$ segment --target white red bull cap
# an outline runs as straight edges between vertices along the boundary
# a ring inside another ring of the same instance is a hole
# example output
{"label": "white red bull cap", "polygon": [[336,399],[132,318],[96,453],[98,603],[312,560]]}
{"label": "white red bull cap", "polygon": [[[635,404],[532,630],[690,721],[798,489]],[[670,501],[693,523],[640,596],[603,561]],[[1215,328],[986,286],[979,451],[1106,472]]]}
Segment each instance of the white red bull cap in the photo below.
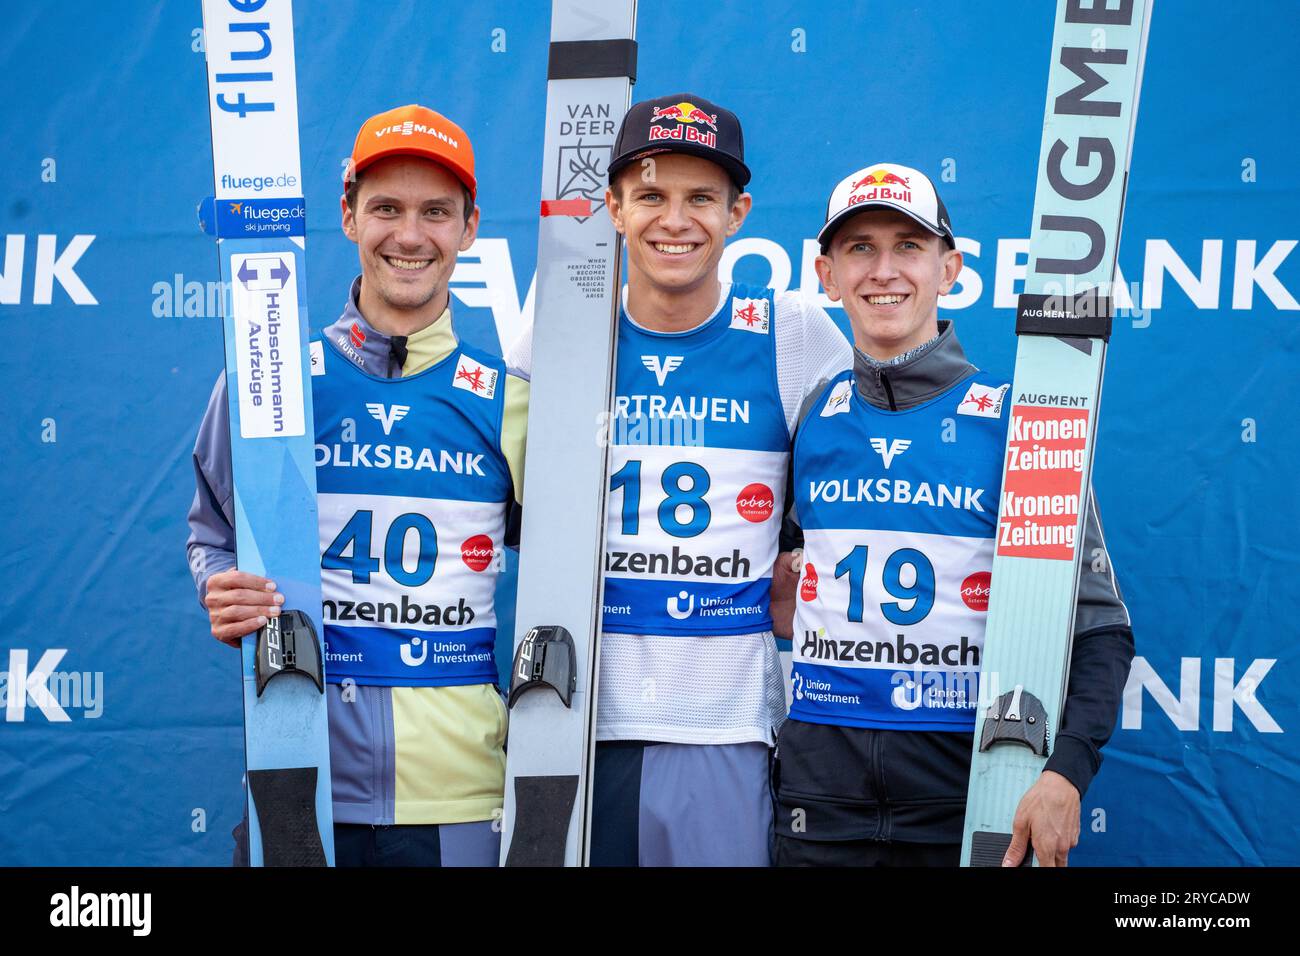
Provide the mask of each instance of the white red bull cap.
{"label": "white red bull cap", "polygon": [[834,234],[849,217],[868,208],[887,208],[896,210],[908,216],[931,232],[944,238],[955,249],[955,240],[947,211],[932,182],[926,175],[912,168],[890,163],[881,163],[865,167],[846,177],[835,187],[828,202],[826,220],[817,237],[824,253]]}

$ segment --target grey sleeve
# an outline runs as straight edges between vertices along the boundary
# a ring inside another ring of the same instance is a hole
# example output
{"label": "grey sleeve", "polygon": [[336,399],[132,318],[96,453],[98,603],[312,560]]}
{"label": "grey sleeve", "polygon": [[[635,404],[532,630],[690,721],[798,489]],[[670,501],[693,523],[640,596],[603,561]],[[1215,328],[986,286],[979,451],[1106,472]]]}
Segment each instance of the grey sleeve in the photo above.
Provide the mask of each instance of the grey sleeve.
{"label": "grey sleeve", "polygon": [[1131,628],[1131,621],[1121,593],[1106,545],[1094,494],[1090,484],[1088,499],[1075,620],[1075,636],[1103,629]]}
{"label": "grey sleeve", "polygon": [[230,427],[224,372],[219,375],[200,426],[192,457],[196,489],[188,516],[190,532],[186,547],[188,562],[201,604],[206,594],[207,581],[213,574],[235,567],[235,533],[233,523],[233,483],[229,451]]}
{"label": "grey sleeve", "polygon": [[1129,614],[1124,604],[1107,549],[1096,503],[1090,488],[1075,624],[1075,636],[1072,648],[1067,692],[1060,728],[1045,768],[1064,775],[1083,796],[1101,766],[1103,749],[1114,731],[1123,691],[1135,652]]}

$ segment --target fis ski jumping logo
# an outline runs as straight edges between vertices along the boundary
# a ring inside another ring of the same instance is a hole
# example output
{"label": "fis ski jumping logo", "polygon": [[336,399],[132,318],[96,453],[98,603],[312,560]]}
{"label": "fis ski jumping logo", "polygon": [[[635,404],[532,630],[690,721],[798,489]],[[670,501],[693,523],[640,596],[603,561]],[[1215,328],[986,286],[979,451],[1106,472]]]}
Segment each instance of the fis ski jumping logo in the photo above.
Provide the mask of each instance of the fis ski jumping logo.
{"label": "fis ski jumping logo", "polygon": [[959,414],[998,419],[1001,415],[1003,400],[1010,385],[1004,385],[996,388],[972,383],[957,410]]}
{"label": "fis ski jumping logo", "polygon": [[681,366],[684,357],[670,355],[661,359],[659,355],[641,355],[642,363],[646,369],[654,374],[660,387],[664,386],[667,376]]}
{"label": "fis ski jumping logo", "polygon": [[765,298],[752,299],[748,298],[735,298],[732,302],[732,313],[730,328],[740,329],[758,334],[768,334],[770,326],[769,301]]}
{"label": "fis ski jumping logo", "polygon": [[410,406],[402,405],[393,405],[387,408],[381,403],[367,403],[366,408],[370,415],[380,423],[386,436],[391,435],[392,427],[398,422],[404,419],[410,411]]}
{"label": "fis ski jumping logo", "polygon": [[853,385],[852,380],[846,379],[835,386],[821,412],[819,417],[827,417],[838,414],[847,413],[850,409],[850,398]]}
{"label": "fis ski jumping logo", "polygon": [[888,470],[894,458],[905,451],[910,447],[911,441],[903,439],[894,439],[888,442],[883,438],[870,438],[871,447],[882,457],[884,468]]}
{"label": "fis ski jumping logo", "polygon": [[465,355],[460,355],[453,380],[452,386],[466,390],[481,397],[489,399],[494,398],[499,373],[495,370],[483,365]]}
{"label": "fis ski jumping logo", "polygon": [[[666,603],[666,609],[669,616],[676,620],[683,620],[691,616],[694,610],[694,596],[683,590],[677,596],[669,598]],[[687,601],[685,610],[680,609],[682,600]]]}

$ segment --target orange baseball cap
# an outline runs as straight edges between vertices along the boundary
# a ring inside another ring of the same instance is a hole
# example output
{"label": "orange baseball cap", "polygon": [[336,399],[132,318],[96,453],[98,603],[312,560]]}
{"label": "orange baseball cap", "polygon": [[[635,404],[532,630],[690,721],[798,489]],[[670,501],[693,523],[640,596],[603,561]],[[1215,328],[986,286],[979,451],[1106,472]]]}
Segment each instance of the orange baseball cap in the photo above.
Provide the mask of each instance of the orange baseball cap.
{"label": "orange baseball cap", "polygon": [[395,155],[413,155],[427,158],[447,168],[469,191],[472,198],[476,196],[473,149],[468,136],[462,128],[437,112],[417,104],[410,104],[375,115],[366,121],[358,132],[345,181],[380,159]]}

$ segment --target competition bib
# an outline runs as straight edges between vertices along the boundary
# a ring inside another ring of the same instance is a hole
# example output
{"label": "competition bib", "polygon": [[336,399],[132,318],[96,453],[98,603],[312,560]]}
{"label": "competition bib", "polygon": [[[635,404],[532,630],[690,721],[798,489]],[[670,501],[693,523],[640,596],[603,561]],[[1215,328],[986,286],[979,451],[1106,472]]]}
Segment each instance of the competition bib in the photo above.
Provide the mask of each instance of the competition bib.
{"label": "competition bib", "polygon": [[770,579],[783,511],[789,437],[777,385],[771,319],[774,307],[771,291],[734,286],[721,311],[702,326],[681,335],[658,334],[634,327],[625,315],[621,320],[607,512],[603,628],[610,632],[641,634],[746,634],[770,629]]}

